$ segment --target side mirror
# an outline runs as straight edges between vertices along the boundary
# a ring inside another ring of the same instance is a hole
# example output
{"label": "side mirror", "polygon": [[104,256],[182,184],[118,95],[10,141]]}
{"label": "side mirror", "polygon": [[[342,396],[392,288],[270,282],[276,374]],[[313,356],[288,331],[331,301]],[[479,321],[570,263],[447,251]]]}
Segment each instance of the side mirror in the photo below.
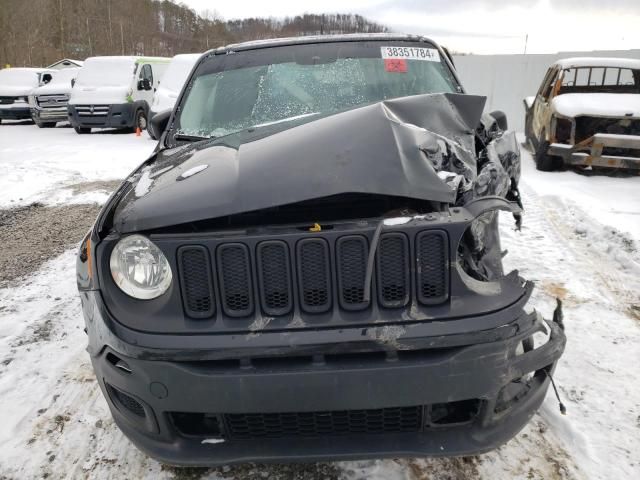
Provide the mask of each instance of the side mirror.
{"label": "side mirror", "polygon": [[494,118],[496,124],[500,129],[500,130],[504,131],[508,130],[508,123],[506,114],[502,111],[497,110],[490,113],[489,115]]}
{"label": "side mirror", "polygon": [[172,109],[166,109],[154,115],[151,120],[149,126],[149,132],[152,138],[159,139],[167,127],[172,111]]}
{"label": "side mirror", "polygon": [[525,97],[523,101],[524,102],[525,110],[526,111],[527,111],[532,108],[533,104],[535,100],[535,96],[527,96],[529,97]]}
{"label": "side mirror", "polygon": [[138,80],[137,87],[138,90],[151,90],[151,85],[149,79],[145,78],[143,79]]}
{"label": "side mirror", "polygon": [[52,79],[52,75],[47,73],[42,76],[42,84],[45,85],[49,83]]}

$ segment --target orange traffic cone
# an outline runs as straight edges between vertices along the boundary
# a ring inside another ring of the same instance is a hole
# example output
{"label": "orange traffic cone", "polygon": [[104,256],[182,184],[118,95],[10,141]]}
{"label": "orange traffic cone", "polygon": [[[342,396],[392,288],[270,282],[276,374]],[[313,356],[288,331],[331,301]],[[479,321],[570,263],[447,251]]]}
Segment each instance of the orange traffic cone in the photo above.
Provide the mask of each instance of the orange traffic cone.
{"label": "orange traffic cone", "polygon": [[141,136],[141,131],[140,127],[137,127],[136,130],[135,134],[137,135],[135,136],[139,136],[137,137]]}

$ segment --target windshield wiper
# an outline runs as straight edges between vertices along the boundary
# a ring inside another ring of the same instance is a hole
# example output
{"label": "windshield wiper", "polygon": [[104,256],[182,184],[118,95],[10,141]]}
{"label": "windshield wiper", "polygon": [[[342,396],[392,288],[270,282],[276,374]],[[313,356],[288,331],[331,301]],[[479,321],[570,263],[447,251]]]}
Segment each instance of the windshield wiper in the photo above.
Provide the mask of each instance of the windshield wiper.
{"label": "windshield wiper", "polygon": [[189,141],[193,142],[212,139],[214,137],[206,137],[194,135],[190,135],[178,133],[174,134],[174,139],[177,140]]}

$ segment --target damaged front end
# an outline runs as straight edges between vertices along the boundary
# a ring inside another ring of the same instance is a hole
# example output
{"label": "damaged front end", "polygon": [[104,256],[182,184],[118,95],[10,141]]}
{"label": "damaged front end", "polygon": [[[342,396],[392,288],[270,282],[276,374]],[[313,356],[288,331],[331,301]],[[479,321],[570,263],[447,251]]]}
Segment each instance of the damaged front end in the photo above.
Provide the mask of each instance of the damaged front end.
{"label": "damaged front end", "polygon": [[[370,458],[383,456],[456,455],[487,451],[507,441],[524,426],[542,402],[565,341],[562,324],[525,311],[533,286],[514,272],[504,274],[498,227],[498,211],[510,212],[519,228],[522,211],[518,189],[520,156],[514,133],[502,130],[498,117],[481,116],[485,98],[459,94],[435,94],[396,98],[316,119],[279,132],[248,132],[241,142],[227,137],[159,150],[119,190],[104,209],[79,261],[78,276],[94,368],[118,425],[143,451],[172,464],[207,465],[248,461]],[[135,300],[121,290],[110,273],[112,253],[121,240],[134,233],[145,236],[165,257],[174,279],[165,294],[149,300]]]}
{"label": "damaged front end", "polygon": [[579,116],[574,119],[564,120],[568,125],[568,137],[564,142],[560,141],[551,144],[548,151],[549,155],[561,157],[566,165],[586,166],[621,169],[635,171],[640,170],[640,119],[631,117],[619,118],[584,116]]}

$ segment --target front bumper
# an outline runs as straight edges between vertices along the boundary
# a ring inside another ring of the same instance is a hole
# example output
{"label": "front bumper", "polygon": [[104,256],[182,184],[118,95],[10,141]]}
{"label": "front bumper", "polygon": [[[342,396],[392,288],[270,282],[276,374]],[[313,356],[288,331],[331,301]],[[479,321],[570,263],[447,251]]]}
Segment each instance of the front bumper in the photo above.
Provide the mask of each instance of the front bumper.
{"label": "front bumper", "polygon": [[24,107],[13,107],[8,108],[4,107],[0,107],[0,119],[14,120],[18,120],[31,119],[31,115],[29,106],[25,104]]}
{"label": "front bumper", "polygon": [[[325,347],[312,355],[297,348],[295,333],[278,335],[287,348],[280,348],[280,354],[263,358],[255,348],[261,336],[240,338],[251,354],[217,360],[195,359],[183,350],[141,349],[120,341],[111,331],[114,321],[109,316],[96,290],[82,293],[83,306],[91,344],[101,343],[102,349],[91,349],[93,367],[117,425],[140,450],[166,463],[180,465],[215,465],[254,461],[306,461],[434,455],[445,456],[472,454],[491,450],[511,439],[531,418],[543,400],[548,387],[548,379],[564,349],[566,339],[559,325],[551,323],[549,340],[538,348],[518,355],[515,349],[534,333],[546,327],[537,313],[525,314],[521,309],[528,295],[510,309],[504,327],[468,334],[423,338],[422,348],[368,349],[356,344],[335,354]],[[409,428],[374,430],[382,411],[401,407],[418,411],[417,423]],[[197,418],[204,413],[218,425],[208,429],[186,428],[176,418]],[[444,408],[452,411],[464,404],[470,407],[444,423],[434,423],[432,412]],[[366,415],[368,424],[344,430],[345,414],[351,423]],[[240,415],[252,427],[239,433],[232,424]],[[417,337],[425,324],[405,325]],[[351,331],[336,332],[336,341],[344,334],[348,337]],[[527,374],[533,374],[527,383],[519,381]],[[470,325],[483,320],[469,317]],[[259,417],[262,426],[256,427],[254,420]],[[330,430],[338,425],[339,436]],[[317,429],[329,428],[319,435]]]}
{"label": "front bumper", "polygon": [[40,108],[31,108],[31,116],[34,121],[43,122],[61,122],[69,120],[67,110],[67,106],[61,106],[63,107],[48,108],[44,109]]}
{"label": "front bumper", "polygon": [[98,105],[69,105],[67,109],[68,113],[68,117],[73,127],[90,128],[130,128],[134,126],[135,116],[135,103],[124,103],[122,104]]}
{"label": "front bumper", "polygon": [[[550,155],[562,157],[565,163],[571,165],[577,165],[640,170],[640,136],[632,135],[623,135],[599,133],[575,145],[560,144],[556,143],[551,144],[547,153]],[[628,154],[630,155],[617,155],[603,154],[609,149]]]}

